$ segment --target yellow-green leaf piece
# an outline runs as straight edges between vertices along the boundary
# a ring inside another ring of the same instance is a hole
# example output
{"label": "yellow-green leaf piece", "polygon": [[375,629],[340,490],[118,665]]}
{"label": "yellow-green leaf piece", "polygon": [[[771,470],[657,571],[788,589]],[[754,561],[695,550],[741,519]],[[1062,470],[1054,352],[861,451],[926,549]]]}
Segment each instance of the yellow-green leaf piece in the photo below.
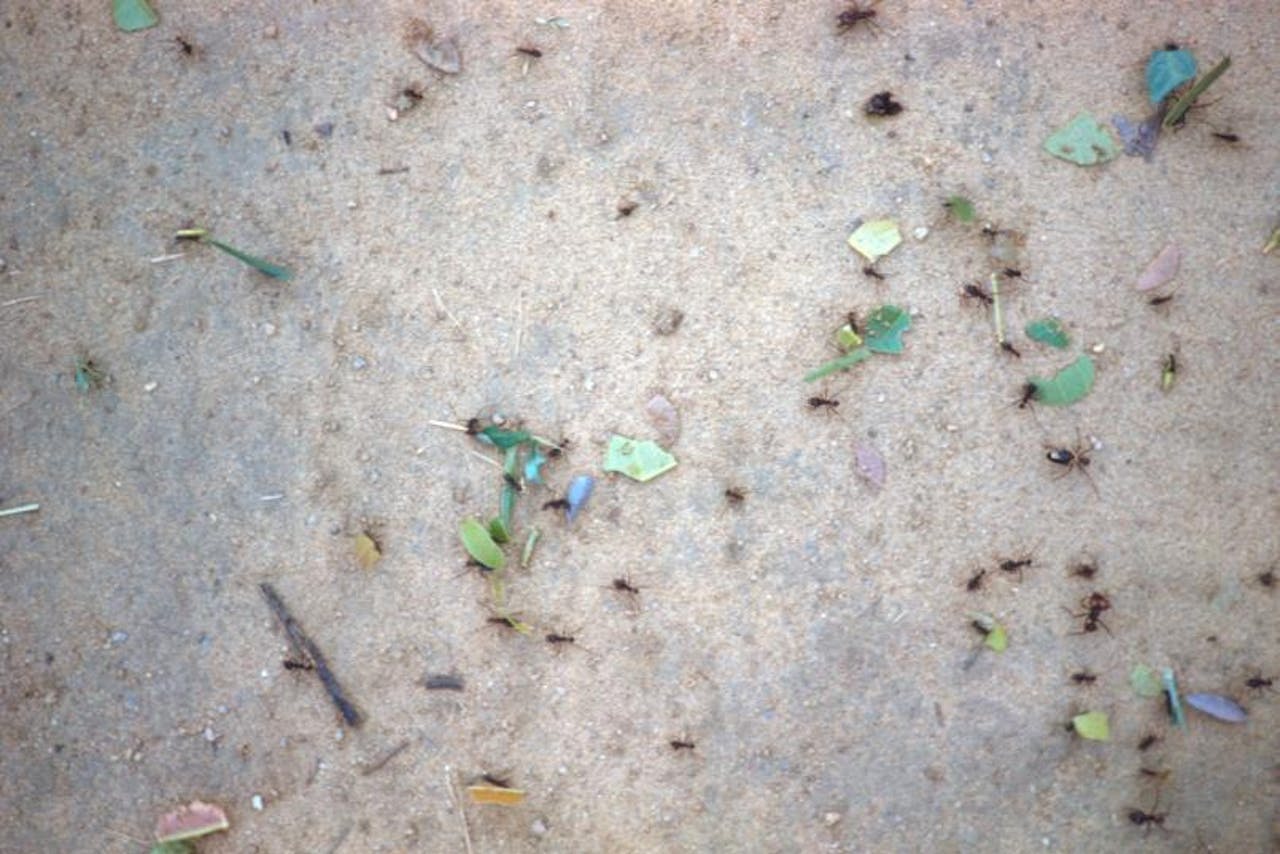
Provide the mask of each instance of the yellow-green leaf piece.
{"label": "yellow-green leaf piece", "polygon": [[354,548],[357,563],[364,569],[368,570],[378,563],[382,555],[376,542],[368,533],[362,532],[354,538]]}
{"label": "yellow-green leaf piece", "polygon": [[848,245],[873,264],[881,257],[888,254],[903,241],[897,224],[891,220],[872,220],[861,225],[848,237]]}
{"label": "yellow-green leaf piece", "polygon": [[505,556],[500,548],[494,541],[488,529],[476,519],[467,519],[460,524],[460,537],[467,552],[476,561],[491,570],[502,570],[505,565]]}
{"label": "yellow-green leaf piece", "polygon": [[1103,126],[1088,112],[1081,112],[1068,124],[1049,137],[1044,143],[1044,147],[1050,154],[1081,166],[1089,166],[1108,161],[1116,157],[1120,150],[1117,144]]}
{"label": "yellow-green leaf piece", "polygon": [[1095,368],[1093,360],[1087,355],[1081,355],[1076,361],[1061,370],[1053,377],[1048,379],[1032,377],[1028,381],[1036,387],[1035,400],[1053,406],[1065,406],[1082,399],[1093,387],[1095,376]]}
{"label": "yellow-green leaf piece", "polygon": [[997,623],[986,633],[984,644],[989,648],[996,652],[1003,652],[1007,648],[1008,642],[1006,629],[1001,624]]}
{"label": "yellow-green leaf piece", "polygon": [[606,472],[618,472],[640,482],[648,481],[678,465],[676,459],[656,443],[649,440],[637,440],[621,436],[613,435],[610,440],[603,467]]}
{"label": "yellow-green leaf piece", "polygon": [[1109,720],[1107,714],[1103,712],[1091,711],[1072,717],[1072,725],[1076,733],[1081,737],[1089,740],[1108,741],[1110,736],[1109,727]]}

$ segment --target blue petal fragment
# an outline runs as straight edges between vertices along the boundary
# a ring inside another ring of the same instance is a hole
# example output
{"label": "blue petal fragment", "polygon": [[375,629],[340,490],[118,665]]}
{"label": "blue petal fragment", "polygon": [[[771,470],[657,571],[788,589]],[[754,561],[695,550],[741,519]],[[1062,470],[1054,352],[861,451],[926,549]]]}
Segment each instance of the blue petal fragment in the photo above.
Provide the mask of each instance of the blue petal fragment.
{"label": "blue petal fragment", "polygon": [[543,454],[540,447],[535,446],[533,453],[525,463],[524,468],[524,479],[528,482],[538,484],[544,484],[541,475],[541,468],[548,460],[547,456]]}
{"label": "blue petal fragment", "polygon": [[570,524],[574,521],[583,506],[589,498],[594,488],[595,480],[591,475],[578,475],[571,481],[566,497],[569,505],[566,509],[566,518]]}
{"label": "blue petal fragment", "polygon": [[1192,707],[1219,720],[1232,723],[1243,723],[1247,717],[1246,711],[1235,701],[1227,697],[1211,693],[1191,693],[1184,697],[1187,704]]}

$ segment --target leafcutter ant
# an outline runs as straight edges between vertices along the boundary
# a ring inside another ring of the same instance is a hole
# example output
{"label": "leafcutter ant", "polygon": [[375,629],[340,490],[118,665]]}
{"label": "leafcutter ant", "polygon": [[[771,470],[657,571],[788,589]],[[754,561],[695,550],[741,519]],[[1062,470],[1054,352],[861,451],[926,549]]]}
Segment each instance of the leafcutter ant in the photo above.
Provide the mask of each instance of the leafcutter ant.
{"label": "leafcutter ant", "polygon": [[1174,299],[1174,295],[1172,294],[1154,296],[1149,299],[1148,304],[1152,306],[1159,306],[1167,303]]}
{"label": "leafcutter ant", "polygon": [[730,486],[724,490],[723,495],[725,499],[731,507],[740,507],[745,501],[747,496],[746,492],[742,487],[734,486]]}
{"label": "leafcutter ant", "polygon": [[1138,751],[1146,751],[1160,740],[1160,737],[1154,734],[1148,734],[1140,740],[1137,746]]}
{"label": "leafcutter ant", "polygon": [[1016,358],[1021,358],[1021,353],[1008,339],[1000,341],[1000,349]]}
{"label": "leafcutter ant", "polygon": [[1021,409],[1025,409],[1029,407],[1034,399],[1038,396],[1039,388],[1036,383],[1028,381],[1021,386],[1019,391],[1020,397],[1016,405]]}
{"label": "leafcutter ant", "polygon": [[1093,579],[1099,571],[1097,566],[1092,563],[1085,562],[1074,566],[1069,572],[1069,576],[1087,579]]}
{"label": "leafcutter ant", "polygon": [[[1150,831],[1151,827],[1158,826],[1162,829],[1168,813],[1163,813],[1147,812],[1140,809],[1134,808],[1129,811],[1128,816],[1129,821],[1135,825],[1141,827],[1145,826],[1146,832]],[[1158,797],[1157,802],[1153,807],[1153,811],[1158,804]]]}
{"label": "leafcutter ant", "polygon": [[861,22],[866,22],[868,27],[874,26],[874,19],[878,12],[873,8],[879,0],[875,0],[866,6],[854,3],[837,15],[837,27],[840,32],[846,32],[853,29]]}
{"label": "leafcutter ant", "polygon": [[1097,675],[1086,670],[1073,673],[1070,677],[1072,682],[1078,685],[1091,684],[1097,680]]}
{"label": "leafcutter ant", "polygon": [[282,660],[282,666],[287,670],[293,671],[302,670],[307,671],[314,670],[314,666],[311,662],[298,660],[290,658]]}
{"label": "leafcutter ant", "polygon": [[542,510],[566,510],[571,506],[568,500],[564,498],[556,498],[558,499],[547,500],[542,506]]}
{"label": "leafcutter ant", "polygon": [[877,271],[872,265],[866,265],[862,268],[862,272],[865,276],[882,281],[886,279],[886,276],[878,271]]}
{"label": "leafcutter ant", "polygon": [[970,592],[976,592],[982,588],[984,579],[987,574],[988,570],[982,569],[968,579],[966,586],[966,590]]}
{"label": "leafcutter ant", "polygon": [[1077,442],[1075,447],[1070,449],[1046,444],[1046,459],[1055,464],[1064,467],[1064,471],[1057,477],[1064,477],[1073,470],[1079,471],[1089,482],[1096,494],[1098,490],[1088,471],[1091,460],[1092,446],[1081,441],[1077,435]]}
{"label": "leafcutter ant", "polygon": [[1073,634],[1094,633],[1100,626],[1110,635],[1110,630],[1101,619],[1101,614],[1111,608],[1110,600],[1104,594],[1095,591],[1080,600],[1080,606],[1086,611],[1078,613],[1068,611],[1074,618],[1083,619],[1082,630]]}
{"label": "leafcutter ant", "polygon": [[672,739],[668,742],[671,748],[676,751],[686,750],[693,751],[697,745],[692,741],[685,738],[681,738],[679,739]]}
{"label": "leafcutter ant", "polygon": [[1269,690],[1273,687],[1274,678],[1264,678],[1259,674],[1246,680],[1246,686],[1252,689],[1260,691],[1263,690]]}
{"label": "leafcutter ant", "polygon": [[981,304],[989,306],[993,304],[993,298],[991,294],[978,283],[967,283],[962,286],[961,298],[967,301],[976,299]]}
{"label": "leafcutter ant", "polygon": [[533,58],[540,58],[543,56],[543,52],[534,46],[517,46],[515,50],[519,54]]}
{"label": "leafcutter ant", "polygon": [[807,399],[807,405],[812,409],[816,411],[825,407],[830,412],[834,413],[839,405],[839,401],[835,399],[819,396],[814,396]]}
{"label": "leafcutter ant", "polygon": [[903,105],[893,99],[892,93],[888,91],[873,94],[864,107],[864,111],[867,115],[881,117],[894,116],[903,111]]}
{"label": "leafcutter ant", "polygon": [[1211,135],[1214,137],[1225,142],[1234,144],[1241,141],[1241,137],[1234,133],[1226,133],[1214,131]]}

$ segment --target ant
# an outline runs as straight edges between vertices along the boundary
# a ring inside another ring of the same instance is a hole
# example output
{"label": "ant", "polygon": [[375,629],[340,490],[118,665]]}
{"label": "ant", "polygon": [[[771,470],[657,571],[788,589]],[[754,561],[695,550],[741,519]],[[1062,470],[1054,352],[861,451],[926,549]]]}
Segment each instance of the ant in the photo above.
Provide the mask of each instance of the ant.
{"label": "ant", "polygon": [[626,200],[617,205],[616,210],[620,218],[625,218],[631,216],[639,207],[638,203],[630,200]]}
{"label": "ant", "polygon": [[1016,405],[1021,409],[1025,409],[1029,407],[1034,399],[1038,396],[1039,388],[1037,384],[1028,380],[1020,388],[1020,398]]}
{"label": "ant", "polygon": [[807,401],[807,405],[815,411],[824,407],[828,408],[830,412],[835,412],[839,404],[839,400],[818,396],[812,396]]}
{"label": "ant", "polygon": [[1138,751],[1146,751],[1156,743],[1160,741],[1160,737],[1154,734],[1148,734],[1141,739],[1137,746]]}
{"label": "ant", "polygon": [[480,775],[481,780],[490,785],[495,787],[507,789],[513,788],[507,779],[487,773]]}
{"label": "ant", "polygon": [[1174,297],[1173,293],[1167,295],[1163,295],[1151,297],[1148,301],[1148,304],[1152,306],[1158,306],[1170,302]]}
{"label": "ant", "polygon": [[187,56],[193,56],[196,48],[194,44],[181,35],[175,36],[175,41],[178,45],[182,53]]}
{"label": "ant", "polygon": [[486,624],[496,626],[521,634],[529,634],[531,631],[531,627],[513,615],[499,614],[491,614],[486,620]]}
{"label": "ant", "polygon": [[904,108],[900,103],[894,100],[891,92],[885,91],[873,94],[864,107],[864,111],[867,115],[883,117],[898,115]]}
{"label": "ant", "polygon": [[1258,690],[1271,689],[1274,680],[1271,678],[1264,678],[1259,674],[1246,680],[1246,686],[1252,689]]}
{"label": "ant", "polygon": [[1234,144],[1241,141],[1241,137],[1234,133],[1226,133],[1214,131],[1212,132],[1212,136],[1223,141]]}
{"label": "ant", "polygon": [[465,432],[469,435],[473,436],[478,434],[482,431],[483,427],[481,419],[477,417],[470,417],[465,423]]}
{"label": "ant", "polygon": [[853,333],[860,336],[857,311],[849,311],[845,316],[846,324]]}
{"label": "ant", "polygon": [[1050,462],[1064,467],[1064,471],[1057,477],[1066,476],[1071,470],[1077,470],[1086,477],[1094,491],[1098,492],[1096,485],[1089,474],[1088,470],[1091,460],[1092,445],[1083,443],[1077,434],[1077,442],[1075,447],[1071,449],[1049,445],[1044,445],[1048,450],[1045,456]]}
{"label": "ant", "polygon": [[873,26],[877,12],[873,7],[879,0],[874,0],[868,6],[864,7],[854,3],[837,15],[837,27],[840,32],[845,32],[851,30],[859,23],[865,21],[869,28]]}
{"label": "ant", "polygon": [[1143,767],[1138,771],[1142,776],[1153,778],[1163,783],[1169,776],[1171,771],[1167,769],[1163,770],[1159,770]]}
{"label": "ant", "polygon": [[542,506],[542,510],[568,510],[570,506],[570,502],[564,498],[557,498],[545,502]]}
{"label": "ant", "polygon": [[1002,340],[999,345],[1001,350],[1011,355],[1016,358],[1021,358],[1021,353],[1012,343],[1007,340]]}
{"label": "ant", "polygon": [[545,635],[545,641],[554,646],[565,644],[572,644],[576,642],[575,636],[550,632]]}
{"label": "ant", "polygon": [[1071,569],[1069,575],[1073,577],[1077,577],[1087,579],[1093,579],[1099,571],[1097,566],[1091,563],[1081,563]]}
{"label": "ant", "polygon": [[517,492],[524,492],[524,486],[522,482],[508,472],[503,472],[503,479],[505,483]]}
{"label": "ant", "polygon": [[975,592],[981,589],[983,584],[984,579],[988,571],[985,569],[981,569],[966,582],[966,590],[970,592]]}
{"label": "ant", "polygon": [[1085,670],[1071,674],[1070,678],[1072,682],[1078,685],[1091,684],[1096,681],[1097,675]]}
{"label": "ant", "polygon": [[1030,555],[1017,558],[1010,558],[1001,560],[998,565],[1000,571],[1008,573],[1017,573],[1019,582],[1023,582],[1023,572],[1025,568],[1030,567],[1033,563],[1034,558]]}
{"label": "ant", "polygon": [[974,299],[978,300],[981,304],[989,306],[993,304],[993,296],[978,283],[965,283],[960,295],[962,299],[967,300]]}
{"label": "ant", "polygon": [[540,58],[543,56],[543,52],[538,48],[530,46],[517,46],[515,49],[517,53],[534,58]]}
{"label": "ant", "polygon": [[740,506],[746,501],[746,493],[743,488],[735,486],[730,486],[725,489],[723,493],[725,500],[732,506]]}
{"label": "ant", "polygon": [[1020,269],[1009,267],[1005,267],[1000,272],[1000,274],[1007,278],[1020,278],[1024,276]]}
{"label": "ant", "polygon": [[[1128,820],[1135,825],[1141,827],[1145,826],[1147,832],[1149,832],[1152,826],[1159,826],[1163,830],[1164,821],[1167,817],[1167,813],[1148,812],[1135,808],[1128,813]],[[1153,805],[1153,811],[1157,806]]]}
{"label": "ant", "polygon": [[1276,573],[1274,569],[1270,569],[1257,575],[1256,580],[1264,587],[1269,589],[1274,588],[1276,581]]}
{"label": "ant", "polygon": [[680,739],[672,739],[668,742],[671,748],[676,751],[684,750],[693,751],[696,746],[695,742],[682,738]]}
{"label": "ant", "polygon": [[314,663],[289,658],[282,660],[282,665],[286,670],[295,671],[300,670],[309,671],[314,670]]}
{"label": "ant", "polygon": [[862,274],[868,277],[883,281],[888,277],[878,271],[872,265],[867,265],[862,268]]}
{"label": "ant", "polygon": [[1095,591],[1080,600],[1080,606],[1086,609],[1084,613],[1069,612],[1075,618],[1083,618],[1082,630],[1073,634],[1094,633],[1100,625],[1110,636],[1110,630],[1101,619],[1101,614],[1113,607],[1108,597],[1101,593]]}

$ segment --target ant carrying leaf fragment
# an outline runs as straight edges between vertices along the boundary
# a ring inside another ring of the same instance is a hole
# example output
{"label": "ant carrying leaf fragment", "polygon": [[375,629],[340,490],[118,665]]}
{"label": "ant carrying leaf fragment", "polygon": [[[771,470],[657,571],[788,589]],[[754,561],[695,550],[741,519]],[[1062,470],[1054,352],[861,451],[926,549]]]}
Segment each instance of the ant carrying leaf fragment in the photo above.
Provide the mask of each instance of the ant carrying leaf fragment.
{"label": "ant carrying leaf fragment", "polygon": [[208,230],[203,228],[186,228],[175,232],[175,238],[182,240],[192,240],[212,245],[266,275],[279,280],[288,281],[293,277],[293,272],[286,267],[275,264],[242,251],[210,236]]}

